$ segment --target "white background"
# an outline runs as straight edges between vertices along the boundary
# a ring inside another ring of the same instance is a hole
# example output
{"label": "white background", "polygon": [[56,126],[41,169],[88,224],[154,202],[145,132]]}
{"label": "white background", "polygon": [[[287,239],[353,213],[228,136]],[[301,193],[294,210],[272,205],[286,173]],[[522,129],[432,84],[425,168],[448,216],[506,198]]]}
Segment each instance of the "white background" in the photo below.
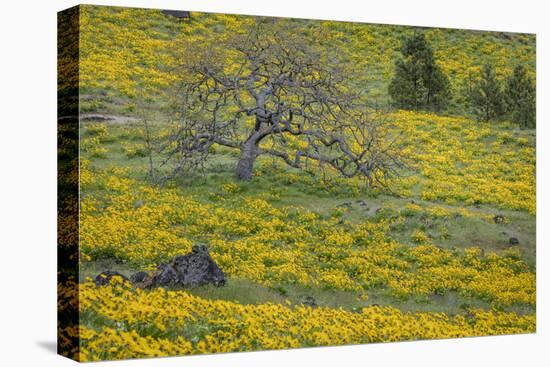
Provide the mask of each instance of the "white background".
{"label": "white background", "polygon": [[[0,19],[0,239],[0,364],[4,366],[63,366],[75,363],[55,355],[56,314],[56,12],[79,2],[62,0],[52,1],[8,0],[1,3]],[[303,0],[145,1],[99,1],[95,4],[134,6],[280,16],[431,26],[438,26],[537,33],[538,123],[537,131],[538,195],[537,238],[538,315],[537,335],[507,336],[279,351],[110,362],[114,366],[278,366],[388,365],[427,366],[493,366],[548,365],[550,358],[548,279],[549,263],[548,188],[549,129],[548,122],[550,97],[549,93],[550,39],[548,12],[543,1],[483,1],[456,0],[452,1],[386,0],[377,1],[325,0],[307,1]]]}

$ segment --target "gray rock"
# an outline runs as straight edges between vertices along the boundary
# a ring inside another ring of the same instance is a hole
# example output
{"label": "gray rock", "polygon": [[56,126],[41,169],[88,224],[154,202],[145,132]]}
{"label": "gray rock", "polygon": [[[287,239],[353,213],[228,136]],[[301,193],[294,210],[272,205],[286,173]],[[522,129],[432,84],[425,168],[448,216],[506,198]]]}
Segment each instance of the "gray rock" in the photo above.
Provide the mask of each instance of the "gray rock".
{"label": "gray rock", "polygon": [[148,273],[144,271],[141,271],[134,274],[130,277],[130,281],[135,284],[138,283],[143,283],[148,277]]}
{"label": "gray rock", "polygon": [[210,256],[206,246],[202,245],[193,246],[192,252],[187,254],[174,257],[170,263],[162,263],[158,265],[156,270],[152,274],[142,271],[133,274],[129,279],[120,273],[113,271],[105,271],[93,278],[97,286],[109,284],[111,280],[114,276],[119,276],[126,281],[131,281],[134,285],[144,288],[149,288],[167,286],[171,286],[194,287],[208,284],[212,284],[216,286],[223,286],[226,282],[226,276]]}
{"label": "gray rock", "polygon": [[318,306],[314,297],[310,296],[306,296],[303,303],[301,304],[314,308],[318,307]]}
{"label": "gray rock", "polygon": [[122,278],[124,281],[128,281],[128,278],[122,274],[118,272],[114,271],[104,271],[96,276],[94,279],[95,284],[98,286],[102,286],[110,284],[111,281],[114,276],[118,276]]}
{"label": "gray rock", "polygon": [[520,243],[518,239],[514,237],[511,237],[509,240],[509,244],[512,245],[519,245],[519,243]]}
{"label": "gray rock", "polygon": [[216,286],[224,285],[226,281],[224,274],[210,256],[206,246],[202,245],[194,246],[190,254],[175,257],[172,262],[172,266],[176,272],[176,283],[180,285],[193,287],[210,283],[214,284]]}
{"label": "gray rock", "polygon": [[147,279],[144,285],[148,288],[154,287],[171,285],[175,284],[176,275],[176,271],[172,268],[170,264],[166,264],[162,263],[157,266],[157,270],[154,272],[152,276]]}
{"label": "gray rock", "polygon": [[191,16],[189,11],[169,10],[162,10],[161,12],[166,15],[168,16],[172,16],[179,19],[186,19],[191,17],[189,16]]}
{"label": "gray rock", "polygon": [[168,264],[160,264],[154,274],[145,280],[145,286],[150,287],[172,285],[187,287],[195,287],[208,284],[212,284],[216,286],[223,286],[226,282],[226,276],[210,256],[206,246],[202,245],[193,246],[192,252],[188,254],[174,257],[172,261]]}

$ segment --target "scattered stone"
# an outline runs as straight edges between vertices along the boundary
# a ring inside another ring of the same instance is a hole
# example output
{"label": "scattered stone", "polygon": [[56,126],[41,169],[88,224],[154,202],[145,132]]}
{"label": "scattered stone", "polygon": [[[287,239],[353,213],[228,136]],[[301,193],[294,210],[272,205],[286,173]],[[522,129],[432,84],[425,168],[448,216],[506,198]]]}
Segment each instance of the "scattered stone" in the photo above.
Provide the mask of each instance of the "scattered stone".
{"label": "scattered stone", "polygon": [[189,11],[169,10],[161,10],[161,12],[165,15],[174,17],[180,19],[187,19],[191,16]]}
{"label": "scattered stone", "polygon": [[367,203],[363,200],[357,200],[356,203],[358,203],[359,207],[360,206],[366,207],[367,205]]}
{"label": "scattered stone", "polygon": [[516,237],[511,237],[509,240],[509,244],[512,245],[519,245],[520,242],[519,241]]}
{"label": "scattered stone", "polygon": [[350,202],[346,202],[342,203],[336,206],[339,207],[345,207],[350,208],[352,207],[352,203]]}
{"label": "scattered stone", "polygon": [[494,223],[497,224],[501,224],[505,222],[505,217],[502,215],[495,215],[493,218]]}
{"label": "scattered stone", "polygon": [[128,278],[122,274],[116,271],[105,271],[95,276],[94,281],[97,286],[101,286],[106,285],[110,283],[113,277],[118,276],[122,278],[123,280],[128,281]]}
{"label": "scattered stone", "polygon": [[134,208],[137,209],[141,208],[144,204],[144,201],[142,200],[137,200],[134,204]]}
{"label": "scattered stone", "polygon": [[148,275],[148,273],[144,271],[141,271],[134,274],[130,277],[130,280],[133,284],[142,283],[147,279]]}
{"label": "scattered stone", "polygon": [[318,306],[314,297],[310,296],[306,296],[302,304],[306,306],[308,306],[314,308],[318,307]]}

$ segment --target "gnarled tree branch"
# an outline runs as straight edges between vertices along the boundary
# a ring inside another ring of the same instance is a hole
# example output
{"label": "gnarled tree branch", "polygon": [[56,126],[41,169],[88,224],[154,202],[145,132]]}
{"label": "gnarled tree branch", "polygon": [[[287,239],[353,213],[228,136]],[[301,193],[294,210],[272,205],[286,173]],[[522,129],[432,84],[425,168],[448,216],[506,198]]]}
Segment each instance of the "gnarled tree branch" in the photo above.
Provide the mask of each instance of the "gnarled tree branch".
{"label": "gnarled tree branch", "polygon": [[178,88],[175,97],[175,110],[179,127],[168,139],[162,151],[165,157],[164,164],[172,161],[176,175],[200,167],[208,158],[211,147],[216,144],[241,151],[236,173],[240,179],[251,179],[255,159],[263,154],[279,158],[291,167],[303,169],[308,161],[315,161],[320,169],[326,166],[344,177],[364,176],[370,185],[383,185],[404,166],[403,155],[380,122],[373,118],[376,114],[366,114],[357,102],[360,98],[349,91],[351,70],[330,50],[311,43],[293,25],[293,20],[268,21],[260,19],[244,34],[233,35],[223,42],[208,42],[198,39],[182,41]]}

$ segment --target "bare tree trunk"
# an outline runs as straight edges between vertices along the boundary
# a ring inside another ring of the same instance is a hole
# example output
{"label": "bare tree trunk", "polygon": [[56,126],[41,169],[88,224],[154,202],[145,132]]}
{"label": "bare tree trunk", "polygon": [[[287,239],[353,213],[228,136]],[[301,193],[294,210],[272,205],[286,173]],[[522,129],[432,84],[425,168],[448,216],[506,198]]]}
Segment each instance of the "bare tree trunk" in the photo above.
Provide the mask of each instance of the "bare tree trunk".
{"label": "bare tree trunk", "polygon": [[259,149],[256,141],[252,139],[249,139],[241,145],[241,151],[239,160],[237,166],[237,178],[243,180],[249,180],[252,178],[253,168],[254,163],[259,153]]}

